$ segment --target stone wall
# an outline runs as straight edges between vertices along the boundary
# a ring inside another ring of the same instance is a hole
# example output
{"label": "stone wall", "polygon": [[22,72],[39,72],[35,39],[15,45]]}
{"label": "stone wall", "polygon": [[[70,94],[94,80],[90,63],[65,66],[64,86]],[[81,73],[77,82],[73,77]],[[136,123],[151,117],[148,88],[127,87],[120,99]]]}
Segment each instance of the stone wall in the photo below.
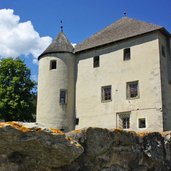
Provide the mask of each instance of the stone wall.
{"label": "stone wall", "polygon": [[98,128],[88,128],[80,130],[76,130],[65,134],[57,130],[49,129],[43,129],[36,126],[29,128],[14,122],[10,123],[0,123],[0,171],[171,171],[171,132],[166,132],[162,133],[156,132],[142,133],[128,132],[116,129],[115,130]]}

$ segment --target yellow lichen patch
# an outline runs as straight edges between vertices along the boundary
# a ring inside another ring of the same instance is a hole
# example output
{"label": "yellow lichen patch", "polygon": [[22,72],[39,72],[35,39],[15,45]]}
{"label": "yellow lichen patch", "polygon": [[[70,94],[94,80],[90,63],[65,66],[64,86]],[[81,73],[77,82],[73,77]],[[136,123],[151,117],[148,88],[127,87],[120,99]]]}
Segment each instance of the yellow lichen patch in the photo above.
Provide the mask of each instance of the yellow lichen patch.
{"label": "yellow lichen patch", "polygon": [[0,125],[0,127],[8,126],[8,125],[13,127],[23,132],[27,132],[31,130],[30,129],[16,122],[1,122]]}
{"label": "yellow lichen patch", "polygon": [[40,128],[34,128],[34,131],[39,132],[43,129]]}
{"label": "yellow lichen patch", "polygon": [[6,122],[0,122],[0,127],[3,127],[7,125]]}
{"label": "yellow lichen patch", "polygon": [[21,132],[25,132],[34,131],[39,132],[43,129],[39,128],[28,128],[25,126],[17,122],[11,121],[13,122],[0,122],[0,128],[3,127],[7,126],[11,126],[18,130],[23,131]]}
{"label": "yellow lichen patch", "polygon": [[66,139],[70,141],[75,141],[70,137],[66,137]]}
{"label": "yellow lichen patch", "polygon": [[70,137],[66,137],[67,140],[71,142],[70,143],[75,145],[75,146],[79,148],[80,147],[82,147],[79,143],[72,138]]}
{"label": "yellow lichen patch", "polygon": [[140,132],[138,133],[137,134],[138,137],[143,137],[149,134],[151,132]]}
{"label": "yellow lichen patch", "polygon": [[81,133],[81,129],[77,129],[77,130],[72,131],[76,133]]}
{"label": "yellow lichen patch", "polygon": [[123,129],[122,129],[117,128],[112,131],[119,133],[123,132]]}
{"label": "yellow lichen patch", "polygon": [[10,125],[15,128],[23,132],[27,132],[31,130],[30,129],[16,122],[9,122],[9,126]]}
{"label": "yellow lichen patch", "polygon": [[79,143],[75,143],[75,146],[78,148],[82,147]]}
{"label": "yellow lichen patch", "polygon": [[0,126],[3,126],[5,123],[6,122],[0,122]]}
{"label": "yellow lichen patch", "polygon": [[61,131],[57,129],[50,128],[50,129],[52,132],[53,133],[59,134],[63,135],[64,133]]}
{"label": "yellow lichen patch", "polygon": [[166,131],[164,132],[158,132],[160,133],[162,137],[164,137],[168,135],[170,135],[171,137],[171,131]]}

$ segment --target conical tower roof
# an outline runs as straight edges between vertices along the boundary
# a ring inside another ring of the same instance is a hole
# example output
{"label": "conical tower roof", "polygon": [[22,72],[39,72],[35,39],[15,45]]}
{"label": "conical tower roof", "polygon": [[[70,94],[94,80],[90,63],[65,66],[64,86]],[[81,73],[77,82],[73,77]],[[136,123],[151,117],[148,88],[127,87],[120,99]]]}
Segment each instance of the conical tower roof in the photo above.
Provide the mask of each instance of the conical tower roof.
{"label": "conical tower roof", "polygon": [[74,49],[72,45],[65,35],[63,31],[61,31],[58,35],[48,47],[39,57],[39,58],[44,55],[46,54],[53,53],[69,52],[72,53]]}

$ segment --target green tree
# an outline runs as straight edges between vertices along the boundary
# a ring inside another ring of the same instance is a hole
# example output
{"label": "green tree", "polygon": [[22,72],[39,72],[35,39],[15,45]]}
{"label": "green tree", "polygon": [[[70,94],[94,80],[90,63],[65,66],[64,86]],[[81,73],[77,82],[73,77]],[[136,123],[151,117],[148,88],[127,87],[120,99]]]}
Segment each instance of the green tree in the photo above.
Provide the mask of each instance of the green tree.
{"label": "green tree", "polygon": [[0,119],[4,119],[6,121],[13,121],[11,120],[20,121],[31,121],[33,120],[33,116],[31,115],[35,113],[35,106],[33,100],[34,102],[35,95],[33,91],[33,89],[35,86],[35,82],[30,79],[30,75],[31,75],[30,69],[28,69],[22,60],[18,58],[14,59],[10,58],[8,58],[0,60]]}

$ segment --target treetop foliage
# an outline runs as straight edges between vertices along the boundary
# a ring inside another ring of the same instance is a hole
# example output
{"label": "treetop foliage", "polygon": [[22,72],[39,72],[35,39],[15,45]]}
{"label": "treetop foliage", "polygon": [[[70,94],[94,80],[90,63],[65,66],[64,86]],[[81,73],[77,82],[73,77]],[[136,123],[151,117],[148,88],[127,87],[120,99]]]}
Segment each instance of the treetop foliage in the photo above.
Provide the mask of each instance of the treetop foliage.
{"label": "treetop foliage", "polygon": [[6,121],[16,120],[17,121],[30,121],[33,119],[32,115],[35,111],[33,102],[34,100],[35,95],[34,94],[33,89],[35,86],[35,82],[30,79],[31,74],[30,70],[24,63],[21,59],[17,58],[16,59],[10,58],[5,58],[0,61],[0,119],[4,119]]}

